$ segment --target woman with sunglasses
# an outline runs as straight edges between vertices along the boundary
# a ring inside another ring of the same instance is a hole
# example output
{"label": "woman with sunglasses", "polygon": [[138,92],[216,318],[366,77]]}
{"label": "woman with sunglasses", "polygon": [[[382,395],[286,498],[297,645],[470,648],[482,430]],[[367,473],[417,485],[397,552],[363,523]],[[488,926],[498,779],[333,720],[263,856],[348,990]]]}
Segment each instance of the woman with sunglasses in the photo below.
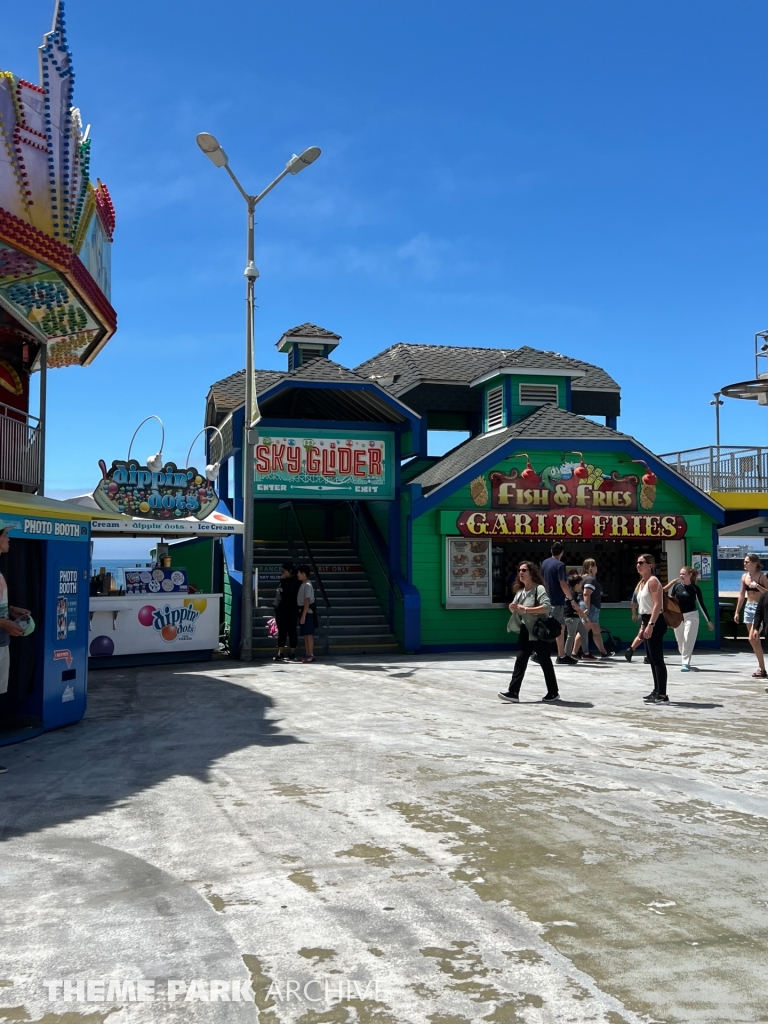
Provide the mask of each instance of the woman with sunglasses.
{"label": "woman with sunglasses", "polygon": [[655,559],[651,554],[642,554],[637,561],[637,570],[641,578],[640,586],[638,590],[638,611],[640,615],[640,627],[638,638],[644,640],[654,679],[654,689],[644,699],[645,703],[669,705],[667,693],[667,669],[664,661],[663,648],[663,641],[667,626],[663,613],[663,589],[661,583],[653,574]]}
{"label": "woman with sunglasses", "polygon": [[519,565],[512,601],[509,606],[511,617],[508,630],[519,633],[518,651],[508,691],[499,692],[500,700],[511,703],[519,703],[519,693],[529,659],[534,651],[544,674],[547,692],[542,701],[555,703],[559,698],[558,685],[551,657],[549,641],[532,639],[533,627],[537,617],[550,615],[551,603],[541,573],[533,562],[523,562]]}

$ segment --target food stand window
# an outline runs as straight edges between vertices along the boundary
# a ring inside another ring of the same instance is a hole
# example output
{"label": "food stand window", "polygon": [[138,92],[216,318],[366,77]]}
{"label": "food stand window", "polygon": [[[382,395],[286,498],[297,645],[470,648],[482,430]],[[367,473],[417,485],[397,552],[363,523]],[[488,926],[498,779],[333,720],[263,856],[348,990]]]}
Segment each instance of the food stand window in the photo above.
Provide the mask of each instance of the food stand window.
{"label": "food stand window", "polygon": [[491,580],[492,572],[491,540],[472,540],[461,538],[446,538],[446,607],[480,607],[489,606],[492,602]]}

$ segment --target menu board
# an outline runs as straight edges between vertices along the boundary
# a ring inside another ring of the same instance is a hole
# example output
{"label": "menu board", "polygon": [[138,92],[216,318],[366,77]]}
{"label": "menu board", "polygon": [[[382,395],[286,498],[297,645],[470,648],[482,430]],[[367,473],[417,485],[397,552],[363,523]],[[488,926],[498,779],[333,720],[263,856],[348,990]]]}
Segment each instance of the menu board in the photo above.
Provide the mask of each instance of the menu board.
{"label": "menu board", "polygon": [[491,565],[489,540],[471,540],[460,538],[447,538],[448,547],[447,560],[448,598],[479,598],[488,600],[490,596]]}
{"label": "menu board", "polygon": [[162,568],[135,570],[124,569],[126,594],[157,594],[188,593],[188,583],[186,570],[182,569]]}

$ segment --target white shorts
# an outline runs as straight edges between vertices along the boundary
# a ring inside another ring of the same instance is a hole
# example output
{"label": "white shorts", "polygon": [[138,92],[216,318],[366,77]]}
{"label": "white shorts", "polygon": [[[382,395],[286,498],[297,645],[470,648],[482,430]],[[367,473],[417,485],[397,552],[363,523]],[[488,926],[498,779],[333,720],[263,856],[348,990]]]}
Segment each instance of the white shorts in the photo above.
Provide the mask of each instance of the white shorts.
{"label": "white shorts", "polygon": [[6,693],[8,688],[9,672],[10,659],[9,652],[9,645],[0,646],[0,694]]}

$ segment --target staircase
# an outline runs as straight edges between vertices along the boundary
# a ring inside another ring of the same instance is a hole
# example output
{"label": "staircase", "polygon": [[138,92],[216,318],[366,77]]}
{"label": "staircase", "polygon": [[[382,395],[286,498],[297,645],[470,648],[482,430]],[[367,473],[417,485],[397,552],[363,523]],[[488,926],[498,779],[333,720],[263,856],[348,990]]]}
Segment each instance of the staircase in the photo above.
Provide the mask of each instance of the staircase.
{"label": "staircase", "polygon": [[[330,655],[394,654],[400,650],[396,637],[390,632],[388,620],[352,545],[345,541],[312,543],[312,552],[331,606],[330,610],[326,609],[322,594],[313,573],[310,579],[315,588],[319,625],[315,638],[315,652],[321,656],[325,653],[327,631]],[[276,640],[269,637],[266,622],[274,615],[273,604],[282,561],[290,560],[297,564],[307,561],[302,544],[289,546],[285,543],[255,541],[254,546],[254,564],[259,570],[258,599],[253,621],[253,657],[270,656],[276,651]]]}

